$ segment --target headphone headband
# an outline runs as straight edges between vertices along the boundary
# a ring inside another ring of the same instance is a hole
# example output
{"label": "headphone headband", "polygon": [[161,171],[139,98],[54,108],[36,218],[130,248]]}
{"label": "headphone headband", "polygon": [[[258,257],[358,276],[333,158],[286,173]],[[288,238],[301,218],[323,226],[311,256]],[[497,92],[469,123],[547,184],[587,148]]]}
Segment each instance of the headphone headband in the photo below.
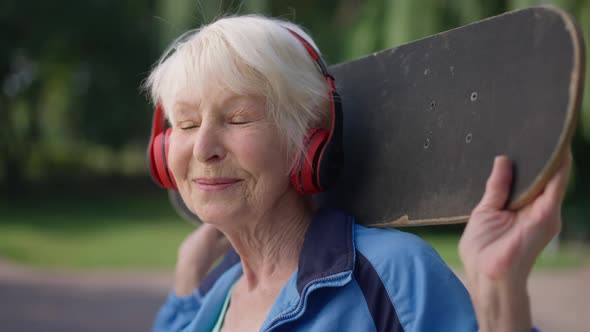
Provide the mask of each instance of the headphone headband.
{"label": "headphone headband", "polygon": [[310,56],[314,59],[320,70],[323,76],[327,78],[329,77],[333,85],[334,78],[328,73],[327,67],[325,63],[319,54],[311,44],[305,39],[300,35],[291,29],[287,28],[288,31],[297,39],[301,42]]}

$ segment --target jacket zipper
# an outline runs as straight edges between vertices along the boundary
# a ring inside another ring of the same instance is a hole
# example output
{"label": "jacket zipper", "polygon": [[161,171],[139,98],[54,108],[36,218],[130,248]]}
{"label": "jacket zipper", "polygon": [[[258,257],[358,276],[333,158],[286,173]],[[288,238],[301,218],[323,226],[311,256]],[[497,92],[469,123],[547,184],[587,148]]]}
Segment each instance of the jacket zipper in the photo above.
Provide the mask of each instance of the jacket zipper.
{"label": "jacket zipper", "polygon": [[290,312],[279,316],[275,318],[269,323],[268,328],[263,331],[267,332],[270,331],[276,327],[275,325],[279,322],[288,320],[298,315],[302,310],[307,297],[307,293],[310,286],[316,283],[333,281],[344,278],[350,275],[352,273],[349,271],[344,274],[340,273],[335,275],[328,276],[323,278],[316,279],[308,283],[303,289],[301,298],[297,306],[294,310]]}

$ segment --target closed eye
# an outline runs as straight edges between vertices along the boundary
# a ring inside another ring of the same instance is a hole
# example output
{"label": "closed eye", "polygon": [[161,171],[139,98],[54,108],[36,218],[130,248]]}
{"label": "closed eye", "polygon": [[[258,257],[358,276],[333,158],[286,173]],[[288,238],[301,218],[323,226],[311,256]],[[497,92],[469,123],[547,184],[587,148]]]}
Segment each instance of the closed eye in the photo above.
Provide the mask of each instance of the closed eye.
{"label": "closed eye", "polygon": [[195,122],[191,121],[183,121],[179,123],[178,126],[181,130],[188,130],[192,129],[200,127],[199,126],[199,124]]}
{"label": "closed eye", "polygon": [[230,121],[229,124],[234,125],[242,125],[250,123],[252,121],[240,120],[238,121]]}
{"label": "closed eye", "polygon": [[234,112],[230,113],[226,119],[226,123],[233,125],[245,125],[257,121],[261,119],[261,115],[253,108],[248,105],[239,105]]}

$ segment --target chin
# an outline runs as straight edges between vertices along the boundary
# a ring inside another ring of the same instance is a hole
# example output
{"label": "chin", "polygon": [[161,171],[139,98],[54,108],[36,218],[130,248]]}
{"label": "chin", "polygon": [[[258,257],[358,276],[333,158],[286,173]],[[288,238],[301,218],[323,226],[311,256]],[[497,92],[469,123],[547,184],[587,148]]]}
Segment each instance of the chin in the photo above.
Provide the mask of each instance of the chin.
{"label": "chin", "polygon": [[230,205],[226,204],[220,204],[208,203],[202,205],[198,208],[194,209],[195,213],[203,222],[214,225],[226,225],[237,222],[240,216],[239,209]]}

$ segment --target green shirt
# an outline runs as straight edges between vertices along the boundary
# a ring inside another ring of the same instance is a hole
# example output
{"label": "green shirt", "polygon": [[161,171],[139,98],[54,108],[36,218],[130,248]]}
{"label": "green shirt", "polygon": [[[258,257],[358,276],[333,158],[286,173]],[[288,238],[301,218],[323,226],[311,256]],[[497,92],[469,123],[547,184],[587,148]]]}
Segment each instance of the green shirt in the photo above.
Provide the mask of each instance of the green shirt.
{"label": "green shirt", "polygon": [[216,323],[213,328],[212,332],[219,332],[222,328],[229,305],[232,292],[234,287],[235,287],[235,282],[230,289],[226,297],[223,305]]}

